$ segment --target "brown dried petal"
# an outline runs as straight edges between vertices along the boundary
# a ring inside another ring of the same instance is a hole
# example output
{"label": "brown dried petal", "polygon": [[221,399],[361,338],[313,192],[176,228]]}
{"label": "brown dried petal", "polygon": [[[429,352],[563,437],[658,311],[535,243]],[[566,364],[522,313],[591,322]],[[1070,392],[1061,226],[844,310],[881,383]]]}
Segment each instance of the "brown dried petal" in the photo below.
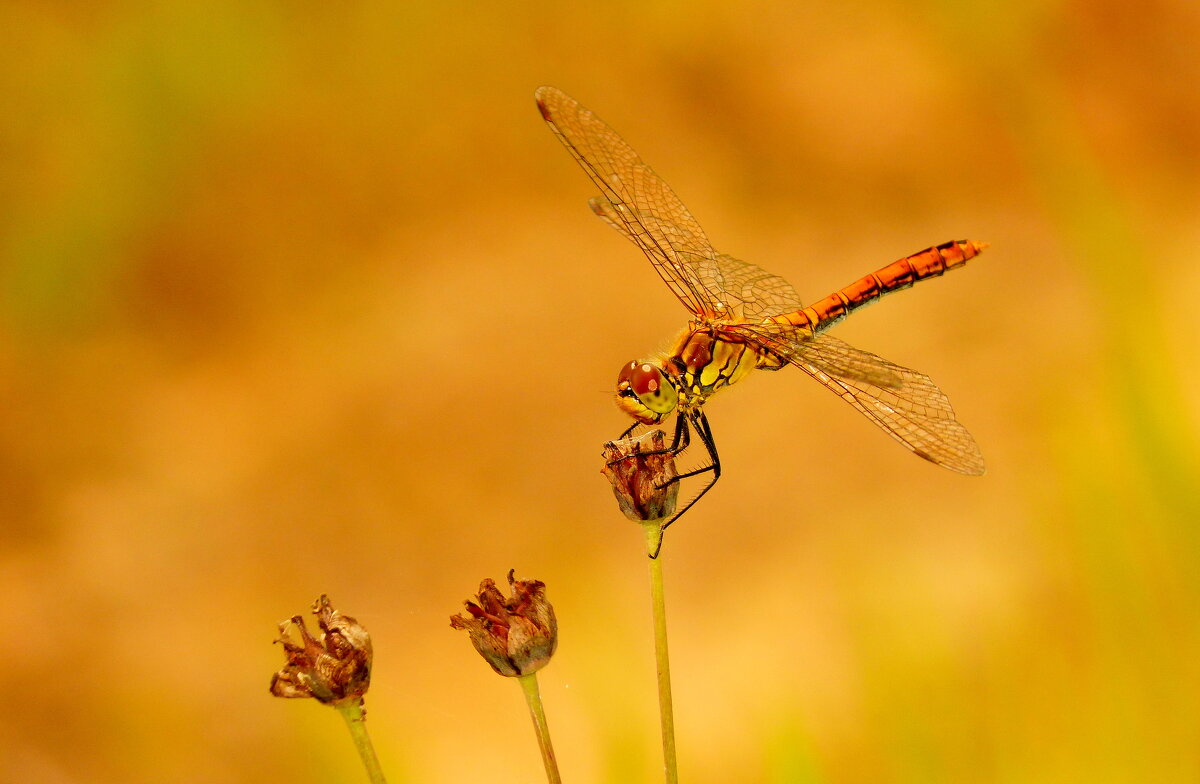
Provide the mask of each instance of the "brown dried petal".
{"label": "brown dried petal", "polygon": [[607,442],[602,453],[607,463],[601,471],[610,481],[621,511],[630,520],[641,522],[663,519],[674,513],[679,493],[679,482],[673,481],[677,475],[673,453],[666,450],[666,437],[662,430],[653,430],[639,437]]}
{"label": "brown dried petal", "polygon": [[475,648],[498,674],[510,677],[528,675],[544,667],[554,653],[557,643],[557,623],[552,607],[545,597],[545,584],[537,580],[517,581],[511,569],[508,576],[512,595],[506,598],[491,579],[482,580],[476,601],[465,601],[468,614],[451,616],[451,628],[466,630]]}
{"label": "brown dried petal", "polygon": [[[323,703],[362,698],[369,687],[372,651],[369,634],[356,620],[333,609],[328,597],[323,595],[314,603],[312,610],[322,633],[317,637],[312,636],[305,625],[303,617],[297,615],[279,625],[281,638],[276,641],[283,646],[287,663],[271,680],[270,690],[273,695],[286,698],[312,697]],[[300,639],[298,643],[288,636],[289,627],[296,627]]]}

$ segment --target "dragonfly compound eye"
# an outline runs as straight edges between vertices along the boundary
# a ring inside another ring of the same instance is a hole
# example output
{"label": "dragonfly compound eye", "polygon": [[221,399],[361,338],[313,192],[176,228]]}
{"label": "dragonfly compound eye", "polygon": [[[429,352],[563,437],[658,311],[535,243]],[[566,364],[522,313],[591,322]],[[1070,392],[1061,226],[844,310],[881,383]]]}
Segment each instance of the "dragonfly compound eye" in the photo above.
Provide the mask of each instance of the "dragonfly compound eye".
{"label": "dragonfly compound eye", "polygon": [[658,422],[675,408],[677,401],[677,394],[674,387],[659,367],[649,363],[636,361],[625,364],[618,377],[617,390],[617,405],[632,417],[645,424],[653,424]]}

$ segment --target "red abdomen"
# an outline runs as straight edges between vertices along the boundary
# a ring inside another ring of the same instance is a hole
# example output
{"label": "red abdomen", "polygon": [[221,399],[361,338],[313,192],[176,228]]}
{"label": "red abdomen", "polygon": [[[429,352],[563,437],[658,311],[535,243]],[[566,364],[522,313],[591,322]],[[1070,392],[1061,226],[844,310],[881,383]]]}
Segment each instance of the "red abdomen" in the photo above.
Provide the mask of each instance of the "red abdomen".
{"label": "red abdomen", "polygon": [[853,312],[875,301],[886,294],[907,288],[924,279],[940,276],[947,271],[960,267],[987,247],[986,243],[966,240],[948,242],[919,252],[892,263],[866,276],[801,310],[772,317],[771,322],[788,324],[815,334],[837,323]]}

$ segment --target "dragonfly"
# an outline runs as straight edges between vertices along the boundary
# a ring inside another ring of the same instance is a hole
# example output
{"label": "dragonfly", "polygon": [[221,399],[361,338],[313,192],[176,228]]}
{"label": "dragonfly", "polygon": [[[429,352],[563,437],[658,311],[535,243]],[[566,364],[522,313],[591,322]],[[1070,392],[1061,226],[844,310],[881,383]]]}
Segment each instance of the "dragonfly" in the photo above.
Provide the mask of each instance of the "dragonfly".
{"label": "dragonfly", "polygon": [[616,400],[619,408],[635,420],[623,438],[640,425],[653,426],[676,414],[674,435],[666,450],[678,455],[690,446],[693,431],[706,450],[707,460],[700,468],[677,475],[673,481],[709,473],[707,485],[662,526],[663,530],[686,512],[721,477],[721,462],[703,404],[715,393],[742,380],[750,371],[796,366],[844,400],[915,455],[964,475],[983,475],[986,466],[976,441],[957,419],[947,396],[928,376],[853,347],[826,331],[859,309],[886,295],[960,267],[987,247],[986,243],[968,240],[949,241],[905,257],[863,277],[806,307],[787,280],[715,250],[693,215],[673,191],[610,126],[559,89],[543,85],[534,94],[543,119],[601,193],[588,201],[592,212],[638,247],[670,290],[691,313],[691,320],[665,352],[652,359],[628,362],[618,374]]}

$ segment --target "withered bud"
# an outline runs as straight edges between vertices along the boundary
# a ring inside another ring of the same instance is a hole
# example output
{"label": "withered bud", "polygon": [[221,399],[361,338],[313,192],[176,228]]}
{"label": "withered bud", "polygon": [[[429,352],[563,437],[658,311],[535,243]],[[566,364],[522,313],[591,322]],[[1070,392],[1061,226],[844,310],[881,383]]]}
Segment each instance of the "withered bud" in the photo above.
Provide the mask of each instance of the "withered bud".
{"label": "withered bud", "polygon": [[621,510],[627,518],[636,522],[659,520],[670,516],[675,511],[679,492],[679,482],[673,481],[677,475],[673,452],[666,449],[666,437],[662,430],[653,430],[639,437],[606,442],[602,455],[607,463],[600,471],[609,479]]}
{"label": "withered bud", "polygon": [[[297,615],[279,624],[280,638],[275,641],[283,645],[287,663],[271,680],[270,691],[274,696],[286,698],[312,697],[323,703],[335,703],[360,698],[368,691],[372,658],[372,647],[369,634],[356,620],[333,609],[327,596],[323,595],[313,604],[312,612],[316,615],[321,634],[315,638],[309,633],[302,616]],[[297,627],[300,640],[296,642],[288,636],[289,626]]]}
{"label": "withered bud", "polygon": [[545,598],[545,583],[535,580],[515,580],[514,570],[509,570],[508,579],[512,596],[506,598],[490,578],[482,580],[476,599],[464,601],[468,615],[455,615],[450,618],[452,628],[466,630],[475,648],[497,673],[509,677],[529,675],[544,667],[549,661],[557,647],[557,624],[552,605]]}

